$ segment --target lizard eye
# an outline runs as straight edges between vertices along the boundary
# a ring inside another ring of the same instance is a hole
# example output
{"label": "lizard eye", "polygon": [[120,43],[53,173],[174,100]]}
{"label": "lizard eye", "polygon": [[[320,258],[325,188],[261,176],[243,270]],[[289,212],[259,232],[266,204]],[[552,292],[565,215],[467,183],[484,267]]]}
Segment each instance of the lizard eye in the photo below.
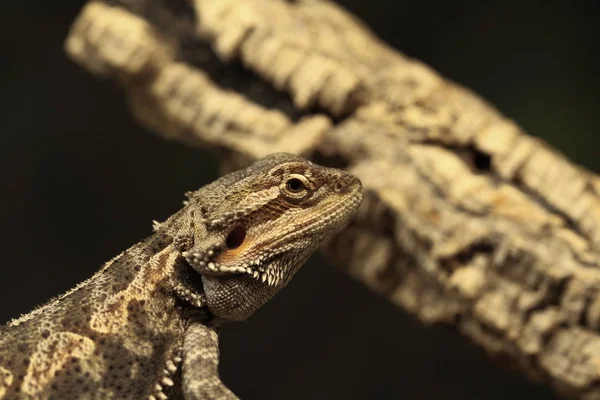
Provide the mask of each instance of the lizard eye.
{"label": "lizard eye", "polygon": [[241,226],[236,226],[228,235],[226,239],[226,247],[229,249],[235,249],[241,246],[245,239],[246,235],[246,230]]}
{"label": "lizard eye", "polygon": [[286,187],[290,192],[297,193],[304,189],[304,185],[300,179],[296,178],[290,178],[286,183]]}
{"label": "lizard eye", "polygon": [[280,190],[282,194],[288,201],[295,202],[300,201],[304,199],[310,195],[311,186],[310,182],[305,176],[298,174],[291,174],[283,179],[280,185]]}

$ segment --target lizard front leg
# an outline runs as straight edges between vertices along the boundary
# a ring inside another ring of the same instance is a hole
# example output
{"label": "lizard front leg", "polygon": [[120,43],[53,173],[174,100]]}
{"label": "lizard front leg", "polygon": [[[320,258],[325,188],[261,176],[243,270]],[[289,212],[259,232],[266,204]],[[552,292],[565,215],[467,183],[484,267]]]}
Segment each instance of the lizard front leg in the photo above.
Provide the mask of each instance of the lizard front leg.
{"label": "lizard front leg", "polygon": [[219,356],[218,339],[218,335],[215,329],[206,326],[198,322],[192,322],[185,332],[183,347],[182,388],[185,400],[239,400],[237,396],[228,389],[219,378],[218,369]]}

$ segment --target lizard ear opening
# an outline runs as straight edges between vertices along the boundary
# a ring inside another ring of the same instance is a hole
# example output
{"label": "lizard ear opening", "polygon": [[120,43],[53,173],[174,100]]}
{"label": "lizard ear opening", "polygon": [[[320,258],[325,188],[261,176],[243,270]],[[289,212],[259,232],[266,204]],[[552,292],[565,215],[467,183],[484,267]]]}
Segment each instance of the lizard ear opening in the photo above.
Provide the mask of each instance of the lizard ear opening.
{"label": "lizard ear opening", "polygon": [[231,231],[228,235],[226,239],[226,247],[231,250],[240,247],[243,243],[246,237],[246,231],[244,227],[238,225],[234,228]]}

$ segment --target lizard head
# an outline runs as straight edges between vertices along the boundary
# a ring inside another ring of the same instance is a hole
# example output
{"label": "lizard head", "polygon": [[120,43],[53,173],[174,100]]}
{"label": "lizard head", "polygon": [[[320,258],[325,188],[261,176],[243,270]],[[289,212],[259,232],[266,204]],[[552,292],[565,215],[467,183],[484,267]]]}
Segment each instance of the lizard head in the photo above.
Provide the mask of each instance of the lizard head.
{"label": "lizard head", "polygon": [[358,209],[362,196],[362,187],[358,178],[341,170],[320,166],[294,155],[279,153],[265,158],[240,171],[228,175],[190,195],[189,205],[193,218],[202,220],[194,234],[193,246],[182,254],[193,269],[201,275],[208,307],[215,315],[224,319],[243,320],[287,284],[303,263],[321,244],[344,226]]}

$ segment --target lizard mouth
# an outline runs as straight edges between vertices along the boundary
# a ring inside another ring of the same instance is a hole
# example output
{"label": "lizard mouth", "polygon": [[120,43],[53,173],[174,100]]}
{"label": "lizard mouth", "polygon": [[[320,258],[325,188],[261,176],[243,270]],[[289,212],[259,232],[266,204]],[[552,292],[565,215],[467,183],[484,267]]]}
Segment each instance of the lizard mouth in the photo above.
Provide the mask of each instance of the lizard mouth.
{"label": "lizard mouth", "polygon": [[202,273],[202,275],[217,277],[231,277],[237,275],[248,275],[254,279],[263,283],[273,286],[280,282],[283,276],[279,271],[279,269],[270,268],[267,266],[272,264],[276,255],[272,256],[274,257],[258,261],[231,266],[222,264],[217,262],[211,262],[205,263]]}
{"label": "lizard mouth", "polygon": [[[340,231],[351,219],[362,200],[362,186],[359,184],[353,187],[343,201],[336,202],[321,211],[323,218],[312,220],[305,224],[299,226],[293,233],[276,237],[261,245],[270,248],[279,248],[278,244],[283,240],[301,240],[312,235],[324,235],[315,242],[322,242]],[[229,267],[230,272],[236,272],[250,275],[255,279],[270,286],[275,286],[280,284],[286,277],[285,275],[291,276],[304,261],[303,257],[299,255],[296,268],[280,267],[275,266],[275,258],[280,258],[286,253],[276,253],[265,259],[260,259],[250,264],[245,264],[241,267]],[[308,255],[316,249],[308,248]]]}

